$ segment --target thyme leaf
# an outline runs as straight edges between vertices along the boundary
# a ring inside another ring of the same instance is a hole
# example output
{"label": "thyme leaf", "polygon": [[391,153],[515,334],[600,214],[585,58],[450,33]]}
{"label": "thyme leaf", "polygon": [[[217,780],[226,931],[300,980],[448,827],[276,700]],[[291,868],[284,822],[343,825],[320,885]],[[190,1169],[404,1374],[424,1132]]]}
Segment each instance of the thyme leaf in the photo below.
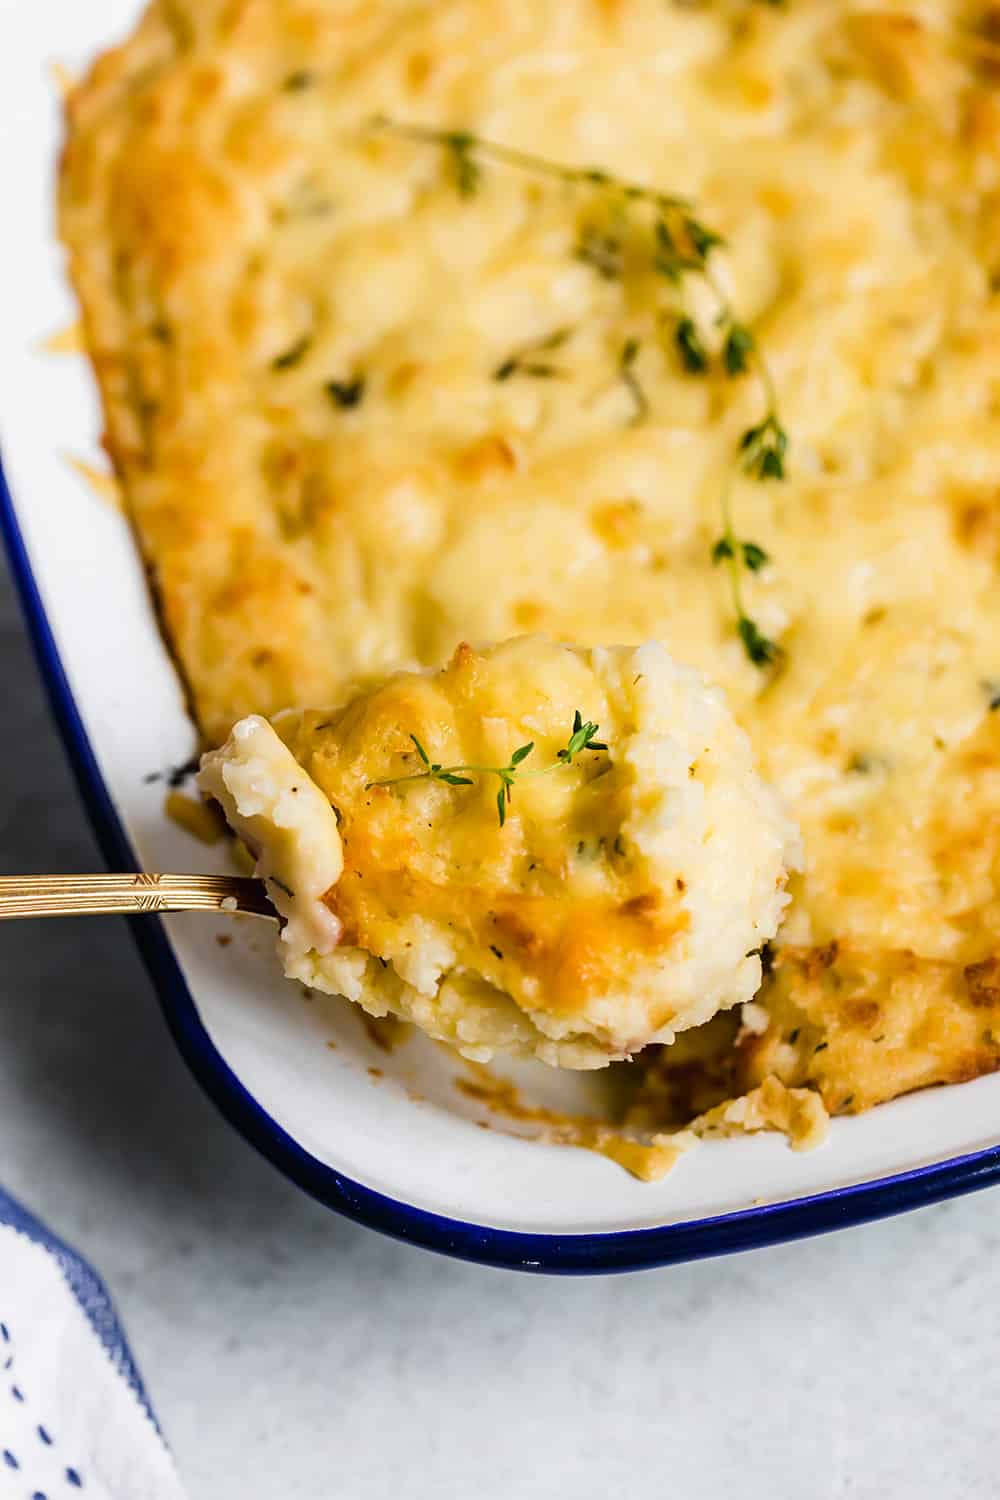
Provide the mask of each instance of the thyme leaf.
{"label": "thyme leaf", "polygon": [[360,374],[347,381],[329,380],[326,385],[326,390],[331,399],[342,409],[350,409],[358,406],[364,398],[366,379]]}
{"label": "thyme leaf", "polygon": [[276,372],[284,371],[298,365],[311,347],[312,340],[309,335],[305,335],[294,344],[273,359],[270,367]]}
{"label": "thyme leaf", "polygon": [[634,368],[641,346],[636,338],[629,338],[624,343],[619,358],[619,374],[633,402],[633,412],[630,424],[636,425],[645,419],[649,411],[649,402]]}
{"label": "thyme leaf", "polygon": [[709,364],[709,357],[700,333],[693,319],[687,315],[678,320],[675,331],[675,341],[685,367],[689,373],[700,374],[707,371]]}
{"label": "thyme leaf", "polygon": [[457,190],[462,197],[472,197],[479,188],[481,172],[474,155],[475,138],[467,132],[456,131],[447,133],[444,143],[451,154],[452,171]]}
{"label": "thyme leaf", "polygon": [[746,567],[753,572],[760,571],[769,561],[769,555],[757,543],[750,541],[742,541],[741,546],[743,561]]}
{"label": "thyme leaf", "polygon": [[624,248],[619,238],[592,225],[585,225],[582,230],[575,251],[576,258],[592,267],[603,279],[611,281],[621,277],[624,270]]}
{"label": "thyme leaf", "polygon": [[683,221],[684,232],[694,249],[700,262],[706,260],[712,249],[724,247],[725,242],[722,237],[691,216],[686,216]]}
{"label": "thyme leaf", "polygon": [[655,251],[652,262],[652,269],[679,287],[685,273],[701,271],[706,256],[699,255],[692,245],[691,250],[685,251],[679,244],[666,219],[662,217],[656,220],[654,231]]}
{"label": "thyme leaf", "polygon": [[746,326],[737,322],[730,322],[723,347],[723,360],[727,374],[732,378],[748,370],[750,357],[755,349],[755,342],[752,334]]}
{"label": "thyme leaf", "polygon": [[493,371],[493,379],[503,383],[517,374],[539,378],[552,378],[561,374],[557,366],[548,361],[535,357],[552,352],[562,347],[571,336],[572,330],[568,328],[559,328],[548,335],[523,346],[504,359]]}
{"label": "thyme leaf", "polygon": [[744,432],[740,444],[744,470],[758,479],[783,479],[785,475],[785,459],[788,443],[787,434],[781,425],[773,406],[760,423]]}
{"label": "thyme leaf", "polygon": [[739,614],[737,624],[738,632],[747,654],[752,663],[758,666],[766,666],[772,664],[779,656],[780,648],[777,643],[763,634],[753,619],[743,614]]}

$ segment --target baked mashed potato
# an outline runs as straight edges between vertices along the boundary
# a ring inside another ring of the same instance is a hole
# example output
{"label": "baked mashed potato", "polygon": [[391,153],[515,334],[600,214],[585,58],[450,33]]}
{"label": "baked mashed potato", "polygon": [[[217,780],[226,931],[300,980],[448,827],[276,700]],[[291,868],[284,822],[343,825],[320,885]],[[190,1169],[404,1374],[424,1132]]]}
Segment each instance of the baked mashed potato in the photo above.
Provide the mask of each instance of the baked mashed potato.
{"label": "baked mashed potato", "polygon": [[[650,1095],[700,1110],[773,1077],[817,1091],[830,1112],[863,1108],[911,1088],[973,1077],[1000,1065],[1000,12],[993,0],[701,0],[439,0],[154,0],[133,36],[101,59],[70,95],[59,213],[107,420],[107,442],[204,742],[218,745],[238,718],[343,701],[350,682],[448,662],[458,641],[500,641],[530,632],[586,644],[656,640],[719,687],[803,834],[805,861],[748,1026],[727,1013],[662,1051]],[[769,460],[742,437],[773,415],[787,441]],[[489,983],[526,982],[530,972],[503,941]],[[480,810],[488,849],[499,847],[486,796],[454,789],[455,809]],[[400,816],[445,797],[437,786],[386,794]],[[656,191],[672,196],[654,262],[647,253]],[[534,803],[514,790],[511,850]],[[607,712],[581,695],[578,705],[615,744]],[[309,775],[332,774],[317,731]],[[545,159],[529,171],[511,151]]]}
{"label": "baked mashed potato", "polygon": [[578,649],[528,637],[482,652],[463,646],[442,672],[399,674],[335,711],[280,715],[273,726],[257,715],[238,722],[223,749],[204,756],[200,780],[251,849],[285,923],[280,945],[287,975],[326,992],[346,995],[375,1015],[396,1014],[481,1062],[497,1052],[530,1055],[562,1067],[599,1068],[751,999],[761,981],[760,948],[775,936],[784,907],[787,867],[796,858],[796,831],[754,769],[749,741],[698,674],[673,662],[661,646]]}

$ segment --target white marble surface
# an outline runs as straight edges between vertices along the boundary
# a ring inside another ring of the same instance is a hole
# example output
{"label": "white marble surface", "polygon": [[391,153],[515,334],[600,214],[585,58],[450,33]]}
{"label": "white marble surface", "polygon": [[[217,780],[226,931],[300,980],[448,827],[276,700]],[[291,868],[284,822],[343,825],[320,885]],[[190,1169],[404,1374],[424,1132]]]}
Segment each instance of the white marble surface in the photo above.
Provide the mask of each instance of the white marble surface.
{"label": "white marble surface", "polygon": [[[200,1094],[175,1053],[125,928],[108,920],[0,928],[0,1180],[89,1256],[110,1284],[193,1500],[451,1500],[602,1500],[615,1495],[752,1500],[880,1500],[995,1496],[1000,1488],[1000,1374],[997,1369],[1000,1192],[988,1192],[868,1228],[744,1256],[626,1277],[569,1282],[481,1270],[400,1246],[339,1219],[299,1194],[235,1135]],[[6,580],[0,581],[0,674],[6,713],[0,752],[0,860],[4,872],[95,868],[98,860],[38,685]]]}

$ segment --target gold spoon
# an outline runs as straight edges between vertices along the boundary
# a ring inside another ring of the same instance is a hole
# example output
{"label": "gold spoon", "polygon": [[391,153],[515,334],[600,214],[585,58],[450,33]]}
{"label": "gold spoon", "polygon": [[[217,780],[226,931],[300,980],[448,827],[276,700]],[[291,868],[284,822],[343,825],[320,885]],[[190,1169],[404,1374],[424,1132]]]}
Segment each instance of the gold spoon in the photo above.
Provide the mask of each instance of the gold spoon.
{"label": "gold spoon", "polygon": [[263,882],[255,878],[223,875],[194,875],[127,873],[115,874],[12,876],[0,877],[0,918],[111,914],[136,914],[188,910],[277,918],[277,913],[268,899]]}

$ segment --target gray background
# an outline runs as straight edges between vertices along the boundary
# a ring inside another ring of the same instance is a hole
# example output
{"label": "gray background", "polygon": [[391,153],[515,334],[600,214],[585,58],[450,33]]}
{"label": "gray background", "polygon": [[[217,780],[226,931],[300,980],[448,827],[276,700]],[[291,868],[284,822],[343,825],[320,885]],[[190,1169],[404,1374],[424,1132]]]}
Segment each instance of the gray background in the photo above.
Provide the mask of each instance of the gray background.
{"label": "gray background", "polygon": [[[5,924],[0,930],[0,1181],[89,1256],[111,1286],[156,1407],[194,1500],[450,1500],[600,1500],[673,1494],[686,1500],[994,1496],[1000,1491],[998,1246],[1000,1193],[994,1191],[820,1240],[652,1273],[574,1282],[482,1270],[406,1248],[338,1219],[290,1186],[227,1126],[197,1089],[174,1050],[126,930],[115,920]],[[45,704],[6,575],[0,577],[0,675],[6,711],[0,763],[3,873],[101,868]]]}

